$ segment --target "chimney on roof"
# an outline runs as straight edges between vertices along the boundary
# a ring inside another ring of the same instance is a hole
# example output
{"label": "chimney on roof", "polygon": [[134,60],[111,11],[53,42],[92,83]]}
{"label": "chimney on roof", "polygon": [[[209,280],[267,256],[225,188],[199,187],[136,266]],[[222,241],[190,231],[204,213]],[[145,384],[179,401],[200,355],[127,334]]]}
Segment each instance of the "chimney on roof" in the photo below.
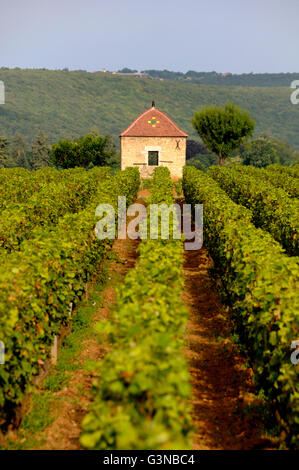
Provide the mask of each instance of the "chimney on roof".
{"label": "chimney on roof", "polygon": [[155,101],[152,101],[152,107],[155,107]]}

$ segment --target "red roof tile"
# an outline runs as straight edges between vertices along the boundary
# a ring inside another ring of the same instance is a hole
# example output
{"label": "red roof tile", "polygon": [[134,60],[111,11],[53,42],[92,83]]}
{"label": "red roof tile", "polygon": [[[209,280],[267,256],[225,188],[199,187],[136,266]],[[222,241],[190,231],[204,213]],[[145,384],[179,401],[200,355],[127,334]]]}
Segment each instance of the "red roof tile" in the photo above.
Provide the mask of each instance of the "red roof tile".
{"label": "red roof tile", "polygon": [[145,137],[187,137],[188,135],[182,130],[164,113],[153,106],[147,110],[134,120],[130,126],[121,133],[120,137],[128,136]]}

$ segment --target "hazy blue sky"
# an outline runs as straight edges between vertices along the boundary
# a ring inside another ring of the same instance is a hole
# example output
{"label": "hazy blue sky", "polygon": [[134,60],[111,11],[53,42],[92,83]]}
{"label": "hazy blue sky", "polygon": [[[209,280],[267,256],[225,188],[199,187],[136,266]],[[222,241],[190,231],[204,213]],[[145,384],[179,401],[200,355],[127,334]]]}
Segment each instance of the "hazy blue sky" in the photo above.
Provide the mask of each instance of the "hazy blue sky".
{"label": "hazy blue sky", "polygon": [[82,69],[93,71],[102,69],[115,70],[126,66],[140,70],[152,68],[187,72],[187,70],[229,72],[299,72],[299,0],[24,0],[0,0],[0,66],[7,66]]}

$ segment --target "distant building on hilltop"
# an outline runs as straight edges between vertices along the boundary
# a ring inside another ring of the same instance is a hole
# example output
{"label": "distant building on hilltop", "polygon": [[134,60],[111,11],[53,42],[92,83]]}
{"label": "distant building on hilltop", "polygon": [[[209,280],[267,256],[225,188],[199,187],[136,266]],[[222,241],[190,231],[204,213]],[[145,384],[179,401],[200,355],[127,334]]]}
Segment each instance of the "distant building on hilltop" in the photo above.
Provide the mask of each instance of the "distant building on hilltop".
{"label": "distant building on hilltop", "polygon": [[186,161],[186,139],[188,135],[182,130],[164,113],[156,108],[153,101],[152,107],[144,112],[138,117],[133,122],[129,127],[120,134],[121,162],[121,169],[131,166],[138,166],[142,177],[150,177],[155,167],[160,166],[165,166],[169,168],[172,177],[177,178],[182,177],[182,171]]}
{"label": "distant building on hilltop", "polygon": [[146,78],[150,76],[146,73],[142,72],[131,72],[133,73],[125,72],[119,72],[113,71],[112,74],[115,75],[129,76],[133,77],[142,78]]}

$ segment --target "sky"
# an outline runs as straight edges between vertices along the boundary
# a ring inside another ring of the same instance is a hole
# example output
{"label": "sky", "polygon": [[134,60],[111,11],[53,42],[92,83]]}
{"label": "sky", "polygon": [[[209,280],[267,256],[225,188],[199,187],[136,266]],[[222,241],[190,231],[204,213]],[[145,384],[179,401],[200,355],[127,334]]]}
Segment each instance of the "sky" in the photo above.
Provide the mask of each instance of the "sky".
{"label": "sky", "polygon": [[127,67],[139,70],[152,69],[165,69],[184,72],[189,70],[239,73],[288,72],[299,72],[299,0],[0,0],[0,67],[40,68],[97,71],[105,68],[111,71]]}

